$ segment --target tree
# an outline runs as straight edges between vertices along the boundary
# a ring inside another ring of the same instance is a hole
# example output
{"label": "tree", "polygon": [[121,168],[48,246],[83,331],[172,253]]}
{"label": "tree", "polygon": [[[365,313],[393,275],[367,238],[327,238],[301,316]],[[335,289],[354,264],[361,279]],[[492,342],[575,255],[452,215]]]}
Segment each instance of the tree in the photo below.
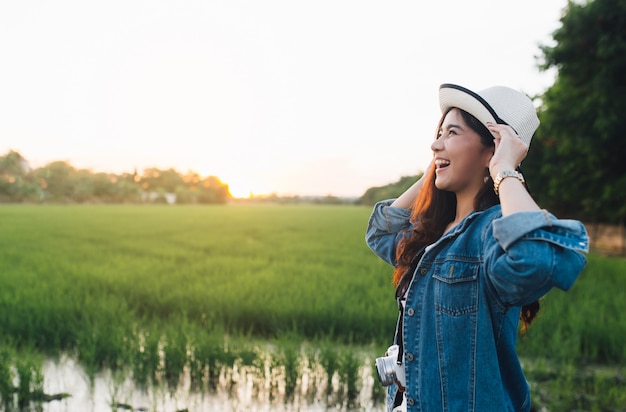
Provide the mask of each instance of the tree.
{"label": "tree", "polygon": [[0,156],[0,201],[4,202],[9,201],[17,202],[38,200],[40,195],[40,190],[37,184],[30,175],[31,169],[25,158],[18,152],[11,150],[4,156]]}
{"label": "tree", "polygon": [[198,203],[216,203],[221,204],[226,203],[229,197],[229,187],[220,181],[219,177],[213,176],[207,176],[199,183],[199,190]]}
{"label": "tree", "polygon": [[172,193],[176,192],[176,188],[184,183],[181,175],[175,170],[171,168],[166,170],[162,170],[155,168],[146,168],[144,171],[139,182],[144,190],[151,191],[156,191],[161,190],[165,192]]}
{"label": "tree", "polygon": [[358,199],[357,204],[366,205],[373,205],[377,202],[386,199],[397,198],[422,177],[423,173],[421,173],[415,176],[402,176],[397,182],[383,186],[370,188]]}
{"label": "tree", "polygon": [[542,104],[539,110],[541,125],[531,146],[529,157],[523,166],[531,189],[541,204],[562,215],[588,220],[613,223],[622,221],[626,215],[626,162],[623,158],[626,153],[626,115],[626,29],[626,0],[594,0],[583,5],[569,1],[561,20],[562,26],[553,33],[554,46],[542,46],[540,68],[546,70],[553,68],[557,70],[556,82],[541,96]]}
{"label": "tree", "polygon": [[5,155],[0,157],[0,174],[4,175],[19,176],[25,177],[29,173],[31,169],[29,165],[27,160],[19,153],[15,151],[11,150]]}
{"label": "tree", "polygon": [[42,188],[44,191],[45,198],[57,201],[67,201],[71,200],[76,188],[77,178],[77,171],[68,161],[54,161],[34,171],[35,176],[42,182]]}

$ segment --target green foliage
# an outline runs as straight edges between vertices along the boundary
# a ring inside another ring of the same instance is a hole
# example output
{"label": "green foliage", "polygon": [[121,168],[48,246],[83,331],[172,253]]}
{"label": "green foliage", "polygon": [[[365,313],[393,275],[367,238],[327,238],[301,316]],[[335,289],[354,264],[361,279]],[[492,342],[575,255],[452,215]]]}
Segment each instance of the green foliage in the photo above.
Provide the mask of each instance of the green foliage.
{"label": "green foliage", "polygon": [[397,198],[417,181],[421,178],[423,173],[421,173],[415,176],[405,176],[400,178],[397,182],[383,186],[369,188],[364,195],[359,198],[358,204],[365,205],[374,205],[376,202],[387,199]]}
{"label": "green foliage", "polygon": [[610,365],[605,366],[597,365],[582,365],[571,362],[558,363],[542,359],[537,359],[532,361],[524,362],[524,367],[531,386],[531,398],[534,410],[575,411],[621,411],[626,403],[626,384],[623,377],[623,368]]}
{"label": "green foliage", "polygon": [[221,204],[226,202],[230,196],[228,186],[214,176],[203,177],[194,172],[190,171],[183,175],[173,169],[162,170],[155,168],[146,168],[141,175],[137,171],[118,175],[110,173],[95,173],[89,170],[75,168],[67,161],[55,161],[32,171],[25,158],[15,151],[10,151],[4,156],[0,156],[0,202],[28,202],[71,203],[164,203],[168,202],[167,196],[175,195],[177,204]]}
{"label": "green foliage", "polygon": [[[300,206],[139,207],[135,206],[5,206],[0,208],[3,232],[0,242],[0,311],[11,316],[0,317],[0,329],[18,345],[27,345],[52,354],[62,351],[76,352],[87,365],[116,368],[129,363],[128,355],[117,355],[129,340],[140,341],[148,357],[161,340],[172,348],[184,346],[172,336],[192,336],[195,328],[271,338],[290,332],[309,339],[328,337],[345,342],[389,344],[396,316],[390,267],[374,256],[364,243],[364,233],[370,209],[356,206]],[[620,293],[625,260],[601,258],[591,254],[586,270],[570,292],[552,291],[543,301],[539,319],[531,326],[527,337],[519,343],[524,354],[539,355],[546,347],[568,359],[608,362],[624,361],[626,354],[618,338],[626,335],[626,323],[618,314],[626,296]],[[618,333],[614,335],[599,332],[605,324]],[[574,320],[563,322],[563,315]],[[604,297],[610,289],[611,299]]]}
{"label": "green foliage", "polygon": [[299,379],[302,373],[303,358],[301,352],[301,339],[296,335],[286,335],[280,339],[280,346],[278,354],[274,358],[272,369],[280,368],[284,376],[286,398],[292,399],[294,395]]}
{"label": "green foliage", "polygon": [[355,351],[350,348],[346,348],[340,354],[339,364],[340,372],[340,382],[344,385],[349,408],[354,408],[356,406],[356,400],[358,396],[358,388],[360,385],[360,379],[359,375],[360,369],[363,364],[363,360],[358,352]]}
{"label": "green foliage", "polygon": [[626,87],[626,1],[594,0],[584,4],[569,2],[562,19],[562,26],[552,34],[557,45],[540,47],[543,54],[542,69],[558,69],[556,81],[541,97],[543,104],[540,110],[541,125],[531,146],[530,155],[524,163],[524,171],[539,203],[562,216],[570,216],[589,221],[621,222],[626,216],[626,164],[622,158],[626,151],[626,141],[623,137]]}
{"label": "green foliage", "polygon": [[41,361],[37,359],[37,355],[29,355],[27,356],[21,356],[16,363],[16,374],[18,378],[18,385],[16,389],[17,403],[19,410],[27,410],[33,400],[33,393],[41,393],[43,390],[43,377],[41,369]]}
{"label": "green foliage", "polygon": [[14,390],[13,383],[14,373],[11,367],[11,361],[14,357],[14,354],[8,348],[0,344],[0,410],[7,409],[13,402],[13,394]]}
{"label": "green foliage", "polygon": [[[134,206],[4,206],[0,207],[3,235],[0,239],[0,307],[0,363],[0,397],[7,400],[14,369],[6,368],[14,351],[5,347],[26,348],[54,356],[65,352],[78,358],[91,376],[105,366],[121,376],[131,376],[140,387],[155,385],[172,390],[179,386],[181,371],[188,369],[192,388],[214,390],[233,368],[252,368],[266,374],[264,352],[269,352],[269,364],[277,366],[266,378],[275,379],[279,370],[288,393],[297,393],[305,367],[322,391],[333,391],[325,382],[337,382],[346,402],[356,402],[365,351],[370,359],[382,355],[391,340],[397,312],[391,282],[391,269],[365,247],[364,232],[371,209],[357,206],[186,206],[182,207]],[[587,365],[623,365],[626,359],[626,318],[621,316],[626,298],[625,285],[626,259],[590,255],[588,266],[570,292],[552,291],[543,300],[539,316],[519,342],[518,349],[524,359],[549,359],[543,367],[530,364],[524,368],[544,392],[538,396],[539,405],[564,405],[552,395],[577,391],[590,399],[604,395],[603,405],[620,405],[626,392],[623,381],[614,381],[623,368],[610,373],[587,369]],[[567,403],[568,408],[585,408],[587,398]],[[372,396],[379,400],[384,396],[376,381]],[[585,371],[567,374],[568,364]],[[566,392],[565,380],[570,379],[573,386]],[[27,375],[35,385],[38,375]]]}
{"label": "green foliage", "polygon": [[526,336],[521,339],[518,345],[518,350],[523,356],[530,357],[549,356],[553,361],[565,362],[613,364],[626,362],[626,319],[622,316],[626,301],[626,294],[624,274],[626,270],[626,258],[605,258],[593,254],[588,256],[588,265],[570,291],[566,293],[559,290],[553,290],[541,300],[541,308],[537,319],[529,328]]}
{"label": "green foliage", "polygon": [[0,202],[12,201],[14,202],[35,201],[39,198],[40,193],[40,189],[34,177],[30,172],[30,168],[27,161],[17,152],[11,150],[4,156],[0,157]]}
{"label": "green foliage", "polygon": [[[280,331],[295,329],[306,338],[329,334],[341,339],[353,338],[363,341],[391,336],[395,315],[393,299],[380,299],[393,294],[390,279],[391,270],[367,249],[363,236],[370,208],[342,206],[248,206],[216,207],[58,206],[37,207],[5,206],[0,209],[5,235],[0,239],[1,291],[0,308],[14,315],[0,319],[0,326],[18,339],[42,349],[71,349],[78,341],[85,345],[83,355],[92,364],[114,366],[106,353],[122,344],[116,335],[129,336],[134,325],[155,320],[166,321],[182,314],[194,322],[207,321],[222,325],[230,332],[243,331],[270,338]],[[345,300],[357,296],[353,304],[346,305]],[[324,290],[324,294],[310,292]]]}
{"label": "green foliage", "polygon": [[[42,410],[38,403],[50,401],[52,398],[61,399],[68,396],[65,394],[59,394],[52,397],[47,397],[44,393],[44,379],[42,369],[42,356],[30,348],[23,348],[18,350],[4,343],[0,343],[0,411],[19,411]],[[33,409],[33,403],[37,403]]]}

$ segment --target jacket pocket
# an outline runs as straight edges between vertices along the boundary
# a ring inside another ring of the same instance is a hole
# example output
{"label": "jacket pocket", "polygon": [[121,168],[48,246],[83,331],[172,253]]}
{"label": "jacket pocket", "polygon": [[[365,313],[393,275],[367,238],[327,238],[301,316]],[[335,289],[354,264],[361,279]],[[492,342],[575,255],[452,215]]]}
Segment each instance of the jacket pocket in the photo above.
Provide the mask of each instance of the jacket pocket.
{"label": "jacket pocket", "polygon": [[448,314],[452,316],[461,316],[465,314],[477,312],[478,306],[478,282],[479,264],[461,261],[446,261],[436,266],[433,274],[434,284],[434,289],[435,307],[437,311]]}

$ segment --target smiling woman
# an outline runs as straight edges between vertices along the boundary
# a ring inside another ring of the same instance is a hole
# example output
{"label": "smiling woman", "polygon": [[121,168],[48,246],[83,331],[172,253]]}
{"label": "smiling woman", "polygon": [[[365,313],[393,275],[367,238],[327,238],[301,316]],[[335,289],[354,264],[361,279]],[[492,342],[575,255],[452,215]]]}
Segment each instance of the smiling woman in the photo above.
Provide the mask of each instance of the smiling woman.
{"label": "smiling woman", "polygon": [[531,410],[530,389],[516,352],[518,332],[525,330],[536,317],[540,299],[553,288],[569,290],[585,265],[589,239],[581,222],[560,220],[539,207],[527,191],[518,166],[526,156],[529,144],[539,122],[532,100],[523,93],[509,87],[494,86],[477,93],[455,84],[442,84],[439,89],[441,116],[437,137],[431,145],[433,160],[426,174],[398,198],[377,203],[368,222],[366,240],[373,252],[392,266],[399,313],[393,345],[398,345],[396,361],[401,373],[388,381],[388,411],[473,410]]}

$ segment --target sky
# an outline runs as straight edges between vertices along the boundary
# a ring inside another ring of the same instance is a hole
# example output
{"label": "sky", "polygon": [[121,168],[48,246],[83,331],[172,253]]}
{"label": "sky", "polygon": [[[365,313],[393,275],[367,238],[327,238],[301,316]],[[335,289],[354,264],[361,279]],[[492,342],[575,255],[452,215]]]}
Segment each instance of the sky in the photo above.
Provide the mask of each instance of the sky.
{"label": "sky", "polygon": [[553,45],[551,34],[557,29],[567,0],[450,0],[446,1],[296,0],[106,0],[35,0],[27,1],[0,1],[0,156],[15,149],[35,168],[60,159],[95,172],[122,173],[152,167],[219,177],[237,198],[252,194],[361,196],[369,187],[386,185],[424,170],[432,155],[430,148],[439,116],[438,88],[441,83],[455,83],[477,91],[495,85],[506,85],[533,96],[542,92],[554,82],[554,71],[542,72],[538,69],[539,45]]}

